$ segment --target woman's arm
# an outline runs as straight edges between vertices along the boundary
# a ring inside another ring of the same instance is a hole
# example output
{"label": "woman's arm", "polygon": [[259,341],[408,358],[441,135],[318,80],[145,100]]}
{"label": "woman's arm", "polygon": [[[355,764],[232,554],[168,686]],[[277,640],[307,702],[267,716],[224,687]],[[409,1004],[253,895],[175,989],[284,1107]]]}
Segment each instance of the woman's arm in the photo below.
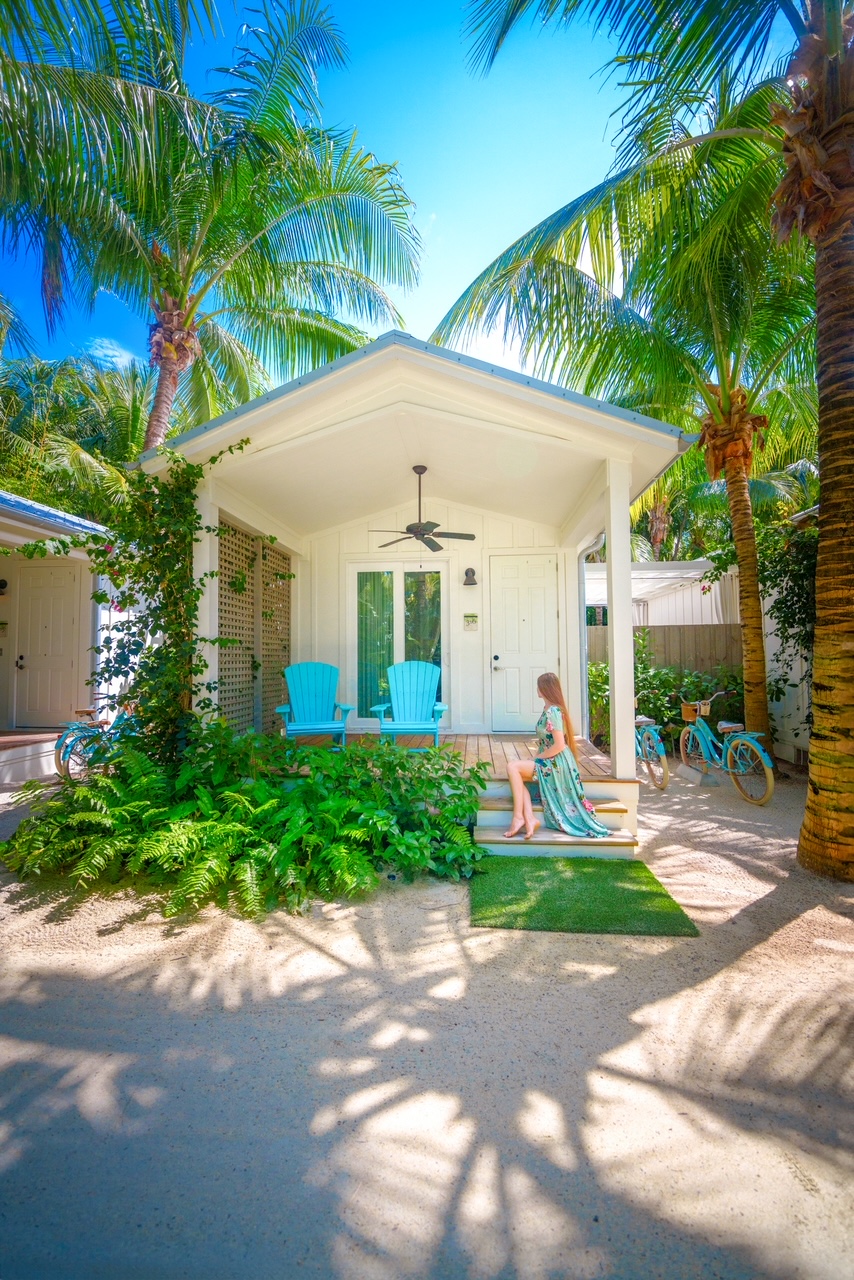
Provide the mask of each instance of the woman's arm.
{"label": "woman's arm", "polygon": [[546,724],[547,732],[553,737],[553,745],[546,750],[538,751],[537,760],[546,760],[554,758],[560,754],[567,746],[565,735],[560,727],[563,721],[555,717],[549,716]]}

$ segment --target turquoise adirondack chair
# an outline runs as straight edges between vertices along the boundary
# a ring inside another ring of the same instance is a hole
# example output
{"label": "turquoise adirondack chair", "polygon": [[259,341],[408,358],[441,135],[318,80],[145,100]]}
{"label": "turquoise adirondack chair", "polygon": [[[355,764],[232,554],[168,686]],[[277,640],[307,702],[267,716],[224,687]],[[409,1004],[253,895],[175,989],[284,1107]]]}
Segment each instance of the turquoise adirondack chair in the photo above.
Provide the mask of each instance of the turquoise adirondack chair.
{"label": "turquoise adirondack chair", "polygon": [[[435,701],[440,672],[439,666],[420,661],[406,661],[389,667],[387,671],[391,702],[376,705],[370,708],[371,713],[379,717],[381,739],[389,737],[396,741],[397,735],[407,735],[433,733],[435,746],[439,746],[439,722],[443,713],[448,709],[446,705]],[[391,708],[391,718],[386,718],[385,713]]]}
{"label": "turquoise adirondack chair", "polygon": [[[283,717],[286,738],[302,735],[331,735],[339,738],[342,746],[346,746],[346,723],[353,706],[336,702],[339,673],[338,668],[329,664],[314,662],[293,664],[284,670],[290,702],[275,708],[275,712]],[[341,718],[336,718],[336,711],[341,711]]]}

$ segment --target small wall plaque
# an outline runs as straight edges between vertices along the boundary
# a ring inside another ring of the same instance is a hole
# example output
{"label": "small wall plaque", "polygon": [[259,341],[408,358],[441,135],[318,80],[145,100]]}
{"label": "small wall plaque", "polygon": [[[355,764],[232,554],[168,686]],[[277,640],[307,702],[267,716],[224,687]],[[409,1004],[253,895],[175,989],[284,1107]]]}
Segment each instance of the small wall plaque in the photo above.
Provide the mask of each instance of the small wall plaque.
{"label": "small wall plaque", "polygon": [[478,614],[464,614],[464,631],[478,631]]}
{"label": "small wall plaque", "polygon": [[6,636],[8,627],[8,622],[0,622],[0,636]]}

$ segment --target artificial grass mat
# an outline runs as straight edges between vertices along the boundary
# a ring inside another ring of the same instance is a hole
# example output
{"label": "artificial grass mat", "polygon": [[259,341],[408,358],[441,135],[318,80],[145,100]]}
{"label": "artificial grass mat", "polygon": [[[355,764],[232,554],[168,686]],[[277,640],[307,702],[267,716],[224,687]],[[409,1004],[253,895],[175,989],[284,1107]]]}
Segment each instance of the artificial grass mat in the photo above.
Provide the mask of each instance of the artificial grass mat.
{"label": "artificial grass mat", "polygon": [[469,880],[471,921],[473,926],[524,930],[659,936],[698,936],[698,929],[643,862],[625,859],[500,856],[487,856],[477,864],[479,872]]}

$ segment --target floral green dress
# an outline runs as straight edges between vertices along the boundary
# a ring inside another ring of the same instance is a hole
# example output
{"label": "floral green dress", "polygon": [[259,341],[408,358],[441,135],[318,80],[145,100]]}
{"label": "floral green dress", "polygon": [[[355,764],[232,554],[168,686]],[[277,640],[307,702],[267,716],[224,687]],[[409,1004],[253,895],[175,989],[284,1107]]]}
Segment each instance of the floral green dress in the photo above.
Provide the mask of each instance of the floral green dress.
{"label": "floral green dress", "polygon": [[[568,746],[556,756],[545,760],[538,757],[535,762],[535,774],[543,805],[545,825],[571,835],[582,837],[606,837],[610,832],[596,819],[593,805],[585,798],[575,758]],[[540,752],[550,750],[554,745],[554,729],[563,730],[562,712],[558,706],[552,706],[545,709],[536,726]]]}

